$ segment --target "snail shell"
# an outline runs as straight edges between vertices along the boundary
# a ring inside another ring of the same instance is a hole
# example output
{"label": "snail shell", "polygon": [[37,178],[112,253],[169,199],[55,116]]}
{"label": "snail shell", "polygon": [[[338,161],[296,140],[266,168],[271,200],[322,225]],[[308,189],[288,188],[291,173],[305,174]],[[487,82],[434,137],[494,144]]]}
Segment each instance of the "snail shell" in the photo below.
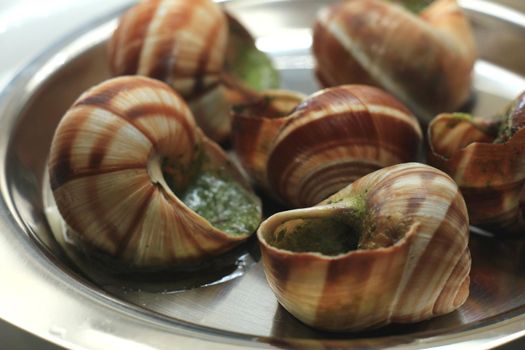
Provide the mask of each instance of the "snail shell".
{"label": "snail shell", "polygon": [[233,123],[233,135],[235,150],[243,166],[256,182],[286,204],[296,207],[312,206],[363,175],[384,167],[414,160],[417,155],[422,137],[422,132],[416,119],[405,106],[390,95],[376,88],[364,86],[340,86],[318,92],[305,99],[302,95],[283,92],[275,92],[236,108]]}
{"label": "snail shell", "polygon": [[109,43],[109,58],[112,75],[138,74],[164,81],[175,89],[188,103],[198,124],[207,136],[218,142],[226,141],[230,137],[231,127],[231,106],[253,96],[254,90],[264,90],[278,85],[278,74],[273,66],[270,58],[256,48],[255,40],[246,29],[237,19],[210,0],[153,0],[140,2],[123,15]]}
{"label": "snail shell", "polygon": [[129,10],[120,18],[120,22],[109,43],[109,58],[111,71],[115,76],[136,74],[150,77],[166,82],[191,103],[191,107],[199,125],[208,136],[215,140],[223,140],[229,132],[230,121],[224,107],[225,101],[224,88],[219,85],[226,55],[228,31],[228,21],[220,6],[209,0],[152,0],[140,2]]}
{"label": "snail shell", "polygon": [[441,114],[434,119],[428,128],[428,138],[430,146],[429,162],[449,174],[459,185],[467,203],[471,223],[489,230],[496,234],[517,234],[521,236],[525,230],[525,94],[523,92],[511,105],[501,118],[489,118],[473,117],[463,114]]}
{"label": "snail shell", "polygon": [[256,228],[260,219],[260,203],[246,185],[237,169],[232,166],[224,152],[198,129],[190,111],[182,99],[168,86],[156,80],[135,76],[109,80],[85,92],[67,112],[60,122],[52,142],[49,164],[51,187],[58,208],[65,221],[72,229],[82,245],[134,266],[149,267],[190,263],[225,251],[241,243],[252,232],[235,232],[222,230],[212,220],[193,210],[179,197],[200,174],[218,174],[231,181],[226,183],[239,189],[254,207],[252,233]]}
{"label": "snail shell", "polygon": [[166,82],[184,97],[201,92],[218,83],[223,66],[226,47],[228,26],[226,18],[219,6],[208,0],[150,0],[140,2],[129,10],[120,18],[120,22],[109,43],[110,68],[114,75],[124,75],[139,74]]}
{"label": "snail shell", "polygon": [[451,178],[437,169],[419,163],[406,163],[378,170],[356,181],[314,207],[277,213],[263,222],[256,233],[260,243],[265,273],[270,286],[282,306],[301,321],[316,328],[333,331],[353,331],[395,323],[415,322],[451,312],[461,306],[468,297],[471,260],[468,245],[469,232],[467,211],[461,194]]}
{"label": "snail shell", "polygon": [[408,105],[416,114],[428,122],[435,114],[447,111],[455,111],[467,101],[470,93],[471,73],[475,59],[475,45],[468,22],[455,0],[436,0],[417,16],[397,4],[381,0],[354,0],[339,3],[324,9],[319,13],[314,30],[313,51],[317,61],[317,75],[323,86],[334,86],[342,84],[356,83],[380,86],[393,94]]}

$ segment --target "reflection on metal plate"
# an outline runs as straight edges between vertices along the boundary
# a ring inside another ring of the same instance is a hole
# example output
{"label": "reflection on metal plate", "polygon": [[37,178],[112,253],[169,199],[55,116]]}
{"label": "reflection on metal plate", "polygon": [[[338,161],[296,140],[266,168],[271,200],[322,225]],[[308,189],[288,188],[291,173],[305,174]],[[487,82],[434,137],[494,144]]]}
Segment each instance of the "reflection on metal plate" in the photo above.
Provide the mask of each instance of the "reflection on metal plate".
{"label": "reflection on metal plate", "polygon": [[[136,349],[171,348],[174,343],[187,348],[233,348],[237,346],[316,347],[345,346],[420,348],[454,343],[478,348],[494,346],[521,336],[525,321],[525,243],[472,234],[471,245],[473,262],[470,297],[464,306],[449,315],[413,325],[393,325],[379,330],[355,334],[332,334],[317,331],[302,324],[281,308],[266,283],[257,252],[257,246],[253,239],[235,253],[242,257],[233,270],[208,280],[205,287],[183,288],[166,284],[166,278],[154,281],[130,281],[106,276],[98,269],[75,266],[63,252],[52,233],[62,231],[45,188],[46,159],[52,135],[60,117],[82,91],[108,77],[105,44],[116,23],[113,16],[51,49],[19,74],[0,98],[1,127],[0,144],[0,159],[4,165],[0,180],[3,200],[0,206],[0,265],[11,267],[4,275],[8,287],[0,291],[0,316],[43,337],[67,346],[102,347],[110,345]],[[301,11],[297,11],[298,0],[262,1],[227,1],[226,6],[242,20],[256,36],[258,47],[272,55],[282,75],[283,87],[309,93],[319,89],[312,71],[310,26],[317,10],[329,1],[300,1]],[[512,45],[524,42],[525,26],[523,15],[506,9],[502,13],[510,19],[506,22],[491,11],[487,1],[478,1],[479,8],[464,3],[473,23],[481,57],[476,66],[472,110],[474,114],[489,115],[498,112],[513,97],[525,89],[525,51],[514,50]],[[502,58],[501,52],[513,53]]]}

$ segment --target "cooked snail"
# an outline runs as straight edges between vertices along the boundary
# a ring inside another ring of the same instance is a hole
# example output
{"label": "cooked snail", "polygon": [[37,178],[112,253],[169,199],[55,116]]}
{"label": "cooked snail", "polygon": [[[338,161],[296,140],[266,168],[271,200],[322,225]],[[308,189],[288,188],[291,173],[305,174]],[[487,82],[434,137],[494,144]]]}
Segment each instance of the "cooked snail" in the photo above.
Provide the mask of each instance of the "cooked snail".
{"label": "cooked snail", "polygon": [[281,305],[301,321],[316,328],[333,331],[353,331],[395,323],[417,322],[454,311],[464,303],[469,293],[470,252],[468,248],[469,230],[467,212],[463,198],[456,185],[445,173],[423,164],[407,163],[381,169],[360,179],[313,207],[282,212],[272,216],[262,223],[257,233],[260,244],[265,272],[269,284]]}
{"label": "cooked snail", "polygon": [[320,91],[307,98],[298,94],[279,92],[266,95],[247,104],[236,107],[233,122],[233,137],[235,150],[243,166],[256,182],[286,204],[296,207],[311,206],[339,190],[352,181],[375,170],[395,164],[416,160],[422,135],[418,122],[405,106],[390,95],[376,88],[364,86],[343,86]]}
{"label": "cooked snail", "polygon": [[239,244],[255,231],[261,218],[260,202],[245,183],[238,170],[231,164],[223,151],[200,131],[184,101],[168,86],[156,80],[137,76],[116,78],[102,83],[85,92],[67,112],[60,122],[52,142],[49,164],[51,188],[59,211],[66,223],[73,229],[78,244],[116,260],[138,267],[151,267],[190,263],[225,251]]}
{"label": "cooked snail", "polygon": [[525,231],[525,91],[511,103],[503,115],[491,118],[474,117],[464,114],[441,114],[429,125],[428,136],[430,147],[429,162],[447,173],[458,183],[465,198],[469,212],[471,223],[487,229],[496,234],[517,234],[523,236]]}
{"label": "cooked snail", "polygon": [[252,89],[276,87],[278,79],[269,59],[255,47],[253,39],[240,23],[210,0],[150,0],[141,2],[126,12],[122,17],[109,43],[109,58],[111,71],[115,75],[127,75],[134,74],[143,75],[163,81],[170,85],[188,101],[199,125],[208,136],[217,141],[222,141],[229,135],[230,129],[229,111],[231,103],[242,101],[244,94],[249,94]]}
{"label": "cooked snail", "polygon": [[[408,105],[417,115],[427,122],[438,113],[457,110],[466,102],[470,94],[471,82],[471,73],[475,59],[475,46],[469,24],[455,0],[416,1],[352,0],[339,3],[324,9],[319,13],[314,30],[313,51],[317,61],[317,75],[323,86],[331,86],[352,83],[366,84],[380,86],[393,94]],[[412,9],[416,14],[399,5],[404,4]],[[412,6],[424,3],[432,3],[428,6]]]}

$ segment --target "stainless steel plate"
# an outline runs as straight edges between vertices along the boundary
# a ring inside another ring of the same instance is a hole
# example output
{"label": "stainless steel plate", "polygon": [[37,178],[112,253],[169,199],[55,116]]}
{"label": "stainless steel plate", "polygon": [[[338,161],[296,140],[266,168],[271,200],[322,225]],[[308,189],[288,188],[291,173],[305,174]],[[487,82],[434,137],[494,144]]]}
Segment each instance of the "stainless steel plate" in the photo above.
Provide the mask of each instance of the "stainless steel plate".
{"label": "stainless steel plate", "polygon": [[[473,260],[471,294],[465,305],[452,314],[413,325],[394,325],[376,331],[356,334],[334,334],[315,331],[299,322],[280,307],[265,281],[254,239],[235,253],[243,257],[229,268],[201,278],[199,283],[207,286],[183,290],[186,286],[169,281],[171,276],[145,280],[108,276],[98,269],[84,265],[82,273],[60,249],[51,232],[54,222],[46,220],[51,208],[44,200],[45,166],[52,134],[61,116],[76,97],[87,88],[109,77],[107,69],[105,44],[116,24],[116,14],[54,46],[19,73],[0,96],[0,160],[4,166],[0,174],[2,197],[0,204],[0,263],[3,280],[0,290],[0,317],[47,339],[69,347],[150,349],[154,348],[177,348],[290,347],[294,348],[373,347],[425,348],[450,345],[476,349],[492,347],[525,335],[525,242],[498,240],[475,230],[470,240]],[[474,114],[488,115],[498,112],[506,103],[525,88],[525,51],[516,49],[523,46],[525,35],[525,15],[486,1],[466,0],[461,3],[472,21],[478,43],[480,59],[476,64],[472,108]],[[236,0],[224,4],[249,27],[257,39],[257,46],[272,55],[282,74],[284,87],[310,93],[318,88],[312,73],[310,26],[318,9],[332,1],[286,0],[276,1]]]}

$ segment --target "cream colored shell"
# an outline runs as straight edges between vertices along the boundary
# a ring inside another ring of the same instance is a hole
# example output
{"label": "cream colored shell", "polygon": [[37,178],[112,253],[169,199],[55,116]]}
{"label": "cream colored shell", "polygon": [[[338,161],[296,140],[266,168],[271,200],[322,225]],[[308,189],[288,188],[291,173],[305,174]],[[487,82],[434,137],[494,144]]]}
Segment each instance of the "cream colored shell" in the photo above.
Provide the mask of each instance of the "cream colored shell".
{"label": "cream colored shell", "polygon": [[301,207],[314,205],[358,178],[383,167],[415,160],[422,140],[422,132],[416,117],[400,102],[391,95],[380,89],[361,85],[344,85],[319,91],[308,97],[283,91],[278,91],[239,107],[233,118],[233,137],[236,152],[243,166],[255,181],[278,199],[290,206]]}
{"label": "cream colored shell", "polygon": [[[416,322],[454,311],[464,303],[469,293],[469,275],[471,260],[468,245],[469,230],[467,213],[464,201],[455,183],[444,173],[434,168],[418,163],[408,163],[381,169],[360,179],[314,207],[283,212],[273,215],[262,223],[258,231],[265,271],[268,282],[282,306],[301,321],[316,328],[333,331],[354,331],[381,326],[390,323],[403,323]],[[299,219],[324,218],[342,215],[343,210],[354,209],[349,203],[358,198],[364,199],[366,214],[362,223],[363,232],[372,232],[369,242],[382,242],[384,233],[396,226],[403,227],[404,237],[393,244],[371,249],[359,249],[333,256],[328,256],[314,251],[306,252],[291,251],[277,248],[268,243],[274,238],[282,224]]]}
{"label": "cream colored shell", "polygon": [[134,266],[158,266],[191,262],[220,253],[240,243],[247,235],[233,236],[215,228],[205,219],[187,207],[172,191],[165,181],[161,168],[165,162],[174,165],[173,176],[181,186],[191,180],[185,177],[201,151],[205,152],[209,167],[224,167],[235,178],[242,178],[237,170],[230,165],[224,152],[216,145],[207,139],[196,126],[190,111],[182,99],[168,86],[158,81],[137,76],[116,78],[94,87],[82,95],[66,113],[55,132],[50,153],[49,168],[51,187],[60,213],[69,226],[73,228],[81,243],[87,247]]}
{"label": "cream colored shell", "polygon": [[468,20],[463,13],[456,0],[437,0],[416,15],[395,2],[380,0],[353,0],[338,2],[320,11],[314,28],[313,43],[313,51],[317,64],[316,70],[319,79],[324,86],[335,86],[343,84],[363,84],[379,86],[393,94],[410,107],[412,111],[427,123],[438,113],[457,110],[467,101],[471,92],[471,75],[476,56],[475,44]]}
{"label": "cream colored shell", "polygon": [[118,26],[109,43],[110,66],[114,75],[140,74],[166,82],[184,97],[204,91],[218,82],[223,66],[227,41],[228,25],[224,14],[218,5],[209,0],[150,0],[141,2],[126,12],[121,18]]}

